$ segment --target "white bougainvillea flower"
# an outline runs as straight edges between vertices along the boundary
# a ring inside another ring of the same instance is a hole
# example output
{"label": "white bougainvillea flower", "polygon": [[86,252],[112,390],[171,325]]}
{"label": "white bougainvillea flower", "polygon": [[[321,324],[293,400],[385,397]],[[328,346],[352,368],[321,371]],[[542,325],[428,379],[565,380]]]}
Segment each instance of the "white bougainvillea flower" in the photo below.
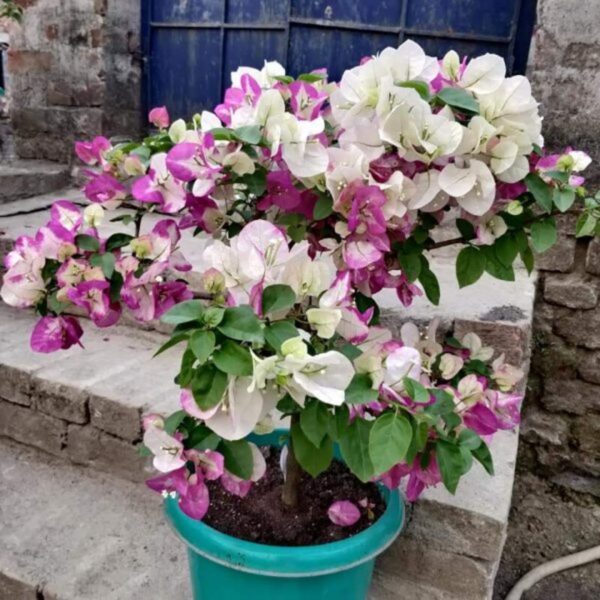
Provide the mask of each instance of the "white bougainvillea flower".
{"label": "white bougainvillea flower", "polygon": [[516,75],[505,79],[502,83],[493,93],[483,94],[478,97],[481,116],[498,129],[506,136],[522,133],[526,135],[531,144],[543,145],[543,140],[541,136],[541,118],[538,112],[538,105],[531,93],[531,85],[525,77]]}
{"label": "white bougainvillea flower", "polygon": [[442,378],[448,381],[452,379],[463,367],[464,363],[463,359],[458,356],[444,352],[440,358],[439,369]]}
{"label": "white bougainvillea flower", "polygon": [[493,348],[489,346],[483,346],[481,339],[477,334],[472,332],[465,334],[461,341],[461,344],[470,351],[470,359],[475,360],[479,360],[485,362],[489,361],[492,357],[494,352]]}
{"label": "white bougainvillea flower", "polygon": [[389,47],[383,50],[376,59],[380,64],[392,77],[394,81],[398,83],[417,80],[428,82],[432,81],[439,73],[439,65],[436,58],[427,56],[424,51],[418,44],[411,40],[406,40],[397,48]]}
{"label": "white bougainvillea flower", "polygon": [[325,176],[327,189],[333,197],[334,203],[348,184],[358,181],[367,181],[369,177],[369,163],[364,154],[357,146],[352,146],[344,149],[333,147],[328,148],[329,166]]}
{"label": "white bougainvillea flower", "polygon": [[502,392],[507,392],[514,388],[517,383],[525,376],[522,370],[509,364],[505,363],[505,357],[502,353],[492,364],[493,371],[492,378],[496,383]]}
{"label": "white bougainvillea flower", "polygon": [[502,181],[508,183],[514,183],[522,180],[529,173],[529,162],[527,156],[520,154],[520,146],[511,139],[503,138],[492,143],[488,144],[489,153],[491,157],[490,166],[493,173]]}
{"label": "white bougainvillea flower", "polygon": [[283,366],[290,374],[285,387],[296,402],[303,406],[306,396],[313,397],[327,404],[338,406],[344,403],[346,389],[349,385],[355,373],[353,365],[347,357],[336,351],[329,351],[315,356],[306,355],[302,359],[292,355],[286,355]]}
{"label": "white bougainvillea flower", "polygon": [[306,311],[306,314],[309,324],[316,330],[317,336],[323,339],[330,339],[334,335],[339,324],[342,318],[342,312],[340,309],[330,308],[311,308]]}
{"label": "white bougainvillea flower", "polygon": [[486,164],[478,160],[472,159],[467,163],[462,164],[450,163],[441,171],[438,182],[443,191],[455,198],[460,207],[469,213],[478,216],[485,214],[491,207],[495,198],[496,186],[494,178]]}
{"label": "white bougainvillea flower", "polygon": [[487,94],[495,92],[501,85],[505,79],[506,71],[506,65],[504,59],[497,55],[488,53],[469,61],[460,78],[459,83],[460,86],[476,94]]}
{"label": "white bougainvillea flower", "polygon": [[384,385],[395,391],[402,391],[404,388],[403,380],[407,377],[418,380],[421,374],[421,357],[420,353],[416,348],[405,346],[393,350],[386,359],[385,364]]}
{"label": "white bougainvillea flower", "polygon": [[397,147],[401,156],[410,161],[416,160],[429,163],[444,156],[452,155],[458,147],[462,139],[463,127],[458,122],[450,120],[443,113],[433,114],[430,106],[425,101],[421,101],[417,106],[410,106],[403,104],[395,107],[384,120],[380,129],[381,139]]}
{"label": "white bougainvillea flower", "polygon": [[238,440],[244,438],[252,432],[262,417],[264,408],[264,395],[258,390],[248,391],[251,386],[252,379],[248,377],[231,378],[226,391],[214,414],[205,420],[205,424],[213,431],[223,438],[229,440]]}
{"label": "white bougainvillea flower", "polygon": [[464,406],[468,407],[473,405],[480,401],[484,396],[484,390],[483,385],[475,374],[471,374],[462,378],[458,383],[457,390],[460,401]]}
{"label": "white bougainvillea flower", "polygon": [[334,278],[334,268],[332,263],[324,257],[314,260],[309,256],[309,244],[306,242],[301,242],[293,247],[287,260],[280,278],[280,282],[290,286],[298,297],[301,298],[308,296],[318,296],[330,286]]}
{"label": "white bougainvillea flower", "polygon": [[271,144],[271,151],[274,156],[281,146],[282,157],[290,170],[297,178],[309,178],[325,173],[329,162],[327,150],[316,136],[324,132],[324,121],[320,116],[311,121],[299,120],[292,114],[286,112],[269,117],[265,126],[265,137]]}
{"label": "white bougainvillea flower", "polygon": [[432,169],[428,171],[416,174],[413,180],[415,187],[414,191],[408,203],[408,208],[412,210],[420,209],[426,212],[434,212],[443,208],[449,202],[449,196],[441,188],[439,184],[439,171]]}
{"label": "white bougainvillea flower", "polygon": [[496,239],[504,235],[508,229],[507,225],[502,217],[498,215],[493,215],[487,220],[476,227],[477,242],[482,245],[492,245]]}
{"label": "white bougainvillea flower", "polygon": [[153,465],[158,471],[165,473],[181,468],[186,464],[183,458],[183,444],[178,440],[166,432],[162,428],[155,426],[149,426],[144,433],[143,440],[144,445],[154,454]]}

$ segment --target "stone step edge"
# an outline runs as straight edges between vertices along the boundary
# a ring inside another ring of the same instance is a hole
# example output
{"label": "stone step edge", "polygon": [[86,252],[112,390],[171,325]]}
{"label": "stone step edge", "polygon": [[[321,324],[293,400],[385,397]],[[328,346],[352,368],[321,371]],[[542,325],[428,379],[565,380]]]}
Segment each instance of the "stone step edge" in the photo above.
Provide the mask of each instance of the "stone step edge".
{"label": "stone step edge", "polygon": [[17,159],[0,165],[0,205],[10,203],[36,195],[49,194],[56,192],[69,184],[71,180],[71,173],[69,165],[41,160],[34,160]]}

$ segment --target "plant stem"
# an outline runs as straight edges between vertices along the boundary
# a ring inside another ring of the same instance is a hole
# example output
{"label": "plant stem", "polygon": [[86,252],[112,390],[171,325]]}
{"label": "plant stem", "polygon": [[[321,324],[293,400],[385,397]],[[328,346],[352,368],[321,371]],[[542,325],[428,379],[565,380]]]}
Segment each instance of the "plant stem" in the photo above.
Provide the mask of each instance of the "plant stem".
{"label": "plant stem", "polygon": [[[301,475],[301,468],[294,454],[292,439],[290,435],[287,458],[285,468],[285,479],[282,491],[282,501],[288,508],[296,508],[298,505],[298,492]],[[299,426],[299,414],[294,414],[291,418],[291,427]]]}

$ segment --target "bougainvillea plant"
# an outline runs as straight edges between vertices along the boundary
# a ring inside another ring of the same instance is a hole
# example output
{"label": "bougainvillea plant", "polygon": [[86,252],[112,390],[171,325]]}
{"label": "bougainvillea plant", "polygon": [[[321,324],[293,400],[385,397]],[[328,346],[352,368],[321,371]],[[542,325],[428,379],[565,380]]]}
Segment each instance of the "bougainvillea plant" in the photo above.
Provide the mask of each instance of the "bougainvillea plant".
{"label": "bougainvillea plant", "polygon": [[[142,141],[114,145],[103,137],[75,145],[78,157],[89,166],[84,192],[90,204],[83,209],[65,200],[54,203],[49,222],[32,237],[20,237],[7,259],[2,296],[9,305],[35,308],[42,315],[31,336],[32,349],[45,353],[81,343],[81,314],[103,328],[116,323],[125,309],[143,322],[160,318],[174,329],[160,353],[176,346],[183,354],[176,382],[181,388],[181,410],[170,416],[146,415],[144,442],[160,475],[147,483],[158,492],[178,494],[183,512],[201,520],[209,506],[207,480],[219,479],[229,492],[243,496],[265,471],[265,460],[247,436],[272,429],[283,414],[291,419],[282,501],[291,506],[297,504],[301,469],[314,476],[328,468],[336,443],[347,466],[362,481],[378,480],[393,488],[406,478],[408,499],[414,500],[424,488],[442,482],[451,493],[476,459],[492,474],[492,459],[486,442],[496,431],[517,426],[521,396],[514,389],[523,375],[474,335],[437,339],[433,326],[424,338],[414,324],[404,324],[399,340],[379,322],[378,292],[391,288],[405,307],[423,292],[432,303],[439,302],[439,284],[427,258],[431,249],[457,244],[456,275],[461,287],[477,282],[484,272],[503,280],[513,280],[515,260],[533,270],[535,252],[547,250],[556,240],[555,215],[569,210],[577,200],[584,204],[577,234],[590,235],[597,231],[598,200],[587,198],[580,173],[591,161],[585,153],[568,149],[560,155],[544,155],[538,107],[525,76],[506,77],[504,60],[491,54],[467,61],[450,51],[441,61],[428,56],[411,41],[386,50],[345,72],[339,83],[328,82],[324,68],[293,79],[277,62],[235,71],[223,102],[212,111],[172,123],[165,107],[153,109],[148,118],[158,131]],[[360,509],[342,499],[328,510],[331,520],[342,525],[355,521]],[[102,235],[103,218],[124,231]],[[191,263],[181,250],[184,244],[199,249]]]}

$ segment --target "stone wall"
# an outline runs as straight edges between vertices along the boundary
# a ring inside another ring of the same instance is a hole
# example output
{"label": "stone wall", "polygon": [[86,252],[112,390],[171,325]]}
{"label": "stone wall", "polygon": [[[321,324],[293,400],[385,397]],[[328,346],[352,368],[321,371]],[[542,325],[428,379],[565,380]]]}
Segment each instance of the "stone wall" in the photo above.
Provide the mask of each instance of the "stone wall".
{"label": "stone wall", "polygon": [[68,162],[72,159],[73,140],[97,135],[125,135],[137,133],[141,123],[140,98],[140,60],[139,45],[140,0],[21,0],[26,9],[22,27],[16,30],[11,39],[8,66],[11,77],[12,108],[11,113],[17,155],[24,158],[40,158]]}
{"label": "stone wall", "polygon": [[[573,236],[577,214],[572,213],[559,217],[561,235],[558,244],[538,260],[540,273],[534,317],[532,364],[523,420],[520,467],[534,472],[573,490],[600,495],[600,313],[598,309],[598,295],[600,288],[600,242],[587,239],[576,240]],[[593,0],[538,0],[538,21],[529,69],[536,97],[541,100],[547,146],[558,149],[570,145],[588,151],[596,163],[586,173],[590,190],[597,190],[600,158],[600,93],[600,2]]]}

